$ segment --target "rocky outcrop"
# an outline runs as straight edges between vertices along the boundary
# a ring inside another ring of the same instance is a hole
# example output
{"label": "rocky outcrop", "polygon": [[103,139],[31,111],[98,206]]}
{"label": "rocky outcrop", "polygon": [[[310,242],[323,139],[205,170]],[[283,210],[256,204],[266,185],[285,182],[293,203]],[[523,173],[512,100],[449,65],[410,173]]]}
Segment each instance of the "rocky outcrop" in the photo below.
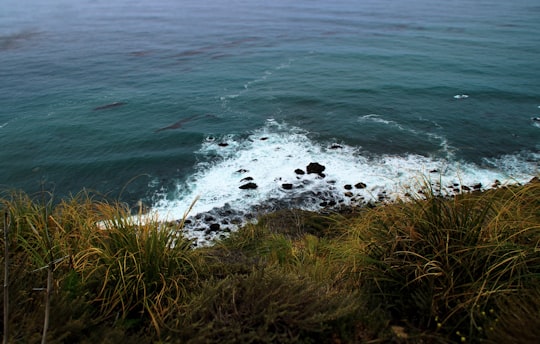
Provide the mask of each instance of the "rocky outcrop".
{"label": "rocky outcrop", "polygon": [[255,183],[251,182],[244,184],[239,187],[240,189],[247,190],[251,189],[255,189],[259,186]]}
{"label": "rocky outcrop", "polygon": [[323,173],[323,172],[326,168],[325,166],[320,164],[316,162],[311,162],[306,168],[307,173],[310,174],[317,174],[322,177],[324,178],[325,176]]}
{"label": "rocky outcrop", "polygon": [[283,189],[287,190],[291,190],[293,188],[293,184],[289,183],[283,183],[282,186]]}

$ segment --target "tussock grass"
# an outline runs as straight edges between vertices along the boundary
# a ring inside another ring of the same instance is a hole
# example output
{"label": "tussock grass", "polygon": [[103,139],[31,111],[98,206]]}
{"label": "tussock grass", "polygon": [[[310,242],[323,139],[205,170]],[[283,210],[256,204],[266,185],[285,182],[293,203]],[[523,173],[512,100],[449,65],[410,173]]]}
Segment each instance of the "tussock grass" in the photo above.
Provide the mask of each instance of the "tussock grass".
{"label": "tussock grass", "polygon": [[451,199],[435,197],[375,209],[364,217],[353,220],[351,224],[352,232],[348,240],[362,252],[350,269],[353,280],[360,288],[369,290],[374,299],[387,305],[394,318],[423,330],[435,331],[451,339],[461,341],[484,336],[487,319],[481,315],[501,302],[534,288],[540,280],[540,255],[538,249],[540,242],[540,186],[537,182],[523,187],[460,195]]}
{"label": "tussock grass", "polygon": [[145,316],[149,317],[155,329],[159,330],[170,308],[183,299],[187,293],[187,289],[197,285],[197,252],[191,248],[191,243],[178,232],[178,228],[167,227],[156,220],[147,217],[144,221],[139,221],[137,217],[130,216],[129,210],[117,204],[113,206],[101,204],[99,211],[108,219],[101,224],[106,228],[99,230],[94,230],[89,238],[92,245],[74,256],[74,269],[81,274],[82,282],[94,287],[96,291],[95,301],[100,307],[100,313],[104,318],[115,317],[122,319],[135,319]]}
{"label": "tussock grass", "polygon": [[445,199],[429,189],[418,198],[367,209],[349,209],[345,212],[321,214],[287,209],[262,217],[257,224],[248,225],[211,247],[196,248],[182,234],[182,225],[160,223],[149,214],[133,216],[125,205],[85,192],[58,201],[45,192],[34,198],[22,193],[7,193],[0,197],[0,207],[9,212],[12,227],[8,238],[10,268],[9,341],[29,343],[41,342],[115,342],[126,341],[180,343],[296,342],[317,343],[362,343],[532,342],[538,338],[540,263],[540,182],[536,179],[525,185],[463,194]]}

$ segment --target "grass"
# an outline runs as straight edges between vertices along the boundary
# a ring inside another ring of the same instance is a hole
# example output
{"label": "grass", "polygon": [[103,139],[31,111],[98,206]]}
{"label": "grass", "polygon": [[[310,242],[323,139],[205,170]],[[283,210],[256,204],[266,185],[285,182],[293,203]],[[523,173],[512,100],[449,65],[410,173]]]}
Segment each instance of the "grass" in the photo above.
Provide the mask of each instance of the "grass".
{"label": "grass", "polygon": [[536,179],[525,185],[462,194],[451,198],[439,198],[435,192],[424,192],[421,198],[365,209],[350,209],[342,213],[320,214],[296,210],[285,210],[262,217],[257,224],[247,225],[211,247],[196,248],[182,234],[181,225],[163,224],[152,218],[135,216],[123,205],[86,192],[61,200],[45,193],[34,197],[18,192],[4,194],[0,199],[1,208],[9,212],[9,313],[7,338],[10,343],[118,342],[167,343],[369,343],[534,342],[540,334],[540,182]]}

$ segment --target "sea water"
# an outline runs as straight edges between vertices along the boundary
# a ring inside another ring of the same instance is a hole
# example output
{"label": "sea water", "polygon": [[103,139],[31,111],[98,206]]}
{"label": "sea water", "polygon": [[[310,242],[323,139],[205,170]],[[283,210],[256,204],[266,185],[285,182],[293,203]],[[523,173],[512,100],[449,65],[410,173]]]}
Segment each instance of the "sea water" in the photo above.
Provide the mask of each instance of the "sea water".
{"label": "sea water", "polygon": [[[390,201],[419,191],[425,182],[451,194],[467,188],[490,188],[502,184],[523,183],[538,175],[540,123],[533,118],[540,116],[540,5],[528,0],[362,0],[317,1],[183,0],[130,1],[126,0],[3,0],[0,6],[0,183],[4,189],[16,188],[32,193],[47,189],[61,198],[87,188],[135,206],[140,201],[153,208],[161,219],[181,219],[195,199],[186,233],[202,244],[261,212],[288,206],[316,210],[335,206]],[[325,166],[323,173],[306,173],[308,164],[315,162]],[[256,189],[239,189],[250,182]]]}

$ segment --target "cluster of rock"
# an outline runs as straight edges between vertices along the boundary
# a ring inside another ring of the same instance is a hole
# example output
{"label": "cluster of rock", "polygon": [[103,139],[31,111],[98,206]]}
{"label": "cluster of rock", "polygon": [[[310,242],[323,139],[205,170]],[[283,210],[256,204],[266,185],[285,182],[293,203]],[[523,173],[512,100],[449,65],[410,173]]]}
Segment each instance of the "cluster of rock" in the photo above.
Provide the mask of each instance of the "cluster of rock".
{"label": "cluster of rock", "polygon": [[[343,185],[344,192],[335,192],[337,188],[334,180],[327,180],[322,188],[308,188],[307,186],[313,183],[312,179],[302,177],[315,174],[317,181],[326,178],[324,172],[326,167],[316,162],[312,162],[303,169],[298,168],[293,171],[297,177],[295,183],[287,182],[280,183],[280,188],[283,192],[289,194],[282,197],[265,200],[264,204],[259,204],[246,212],[234,209],[228,204],[220,208],[215,208],[207,212],[190,217],[185,222],[186,227],[203,239],[198,241],[209,242],[217,238],[224,238],[233,230],[245,223],[256,219],[259,215],[281,209],[293,207],[321,208],[334,208],[346,204],[350,205],[352,202],[367,203],[364,197],[356,195],[353,191],[363,190],[368,186],[362,182]],[[249,171],[241,168],[237,173],[245,176],[240,179],[239,188],[247,191],[259,188],[253,177],[249,176]],[[380,201],[386,196],[381,195]]]}
{"label": "cluster of rock", "polygon": [[[393,200],[385,190],[373,187],[369,189],[366,183],[360,181],[354,184],[348,184],[337,186],[337,182],[326,176],[324,172],[326,167],[316,162],[312,162],[303,169],[299,168],[295,169],[296,180],[292,182],[283,182],[279,186],[283,194],[276,198],[264,200],[264,204],[259,204],[246,211],[234,209],[228,204],[188,218],[185,222],[186,227],[198,236],[200,244],[209,243],[216,239],[221,239],[240,226],[256,219],[259,215],[286,208],[323,209],[341,209],[352,206],[373,206]],[[458,183],[442,186],[436,182],[431,185],[431,190],[419,190],[413,191],[416,197],[432,192],[434,195],[449,196],[467,192],[481,191],[484,187],[481,183],[466,185]],[[239,188],[246,191],[255,190],[259,187],[253,177],[249,176],[249,170],[241,169],[236,173],[246,176],[240,179]],[[501,186],[501,182],[496,179],[491,187],[496,188]],[[439,173],[436,169],[430,173]],[[404,196],[412,197],[411,193]],[[248,192],[245,197],[250,197]],[[281,179],[275,180],[280,183]]]}

